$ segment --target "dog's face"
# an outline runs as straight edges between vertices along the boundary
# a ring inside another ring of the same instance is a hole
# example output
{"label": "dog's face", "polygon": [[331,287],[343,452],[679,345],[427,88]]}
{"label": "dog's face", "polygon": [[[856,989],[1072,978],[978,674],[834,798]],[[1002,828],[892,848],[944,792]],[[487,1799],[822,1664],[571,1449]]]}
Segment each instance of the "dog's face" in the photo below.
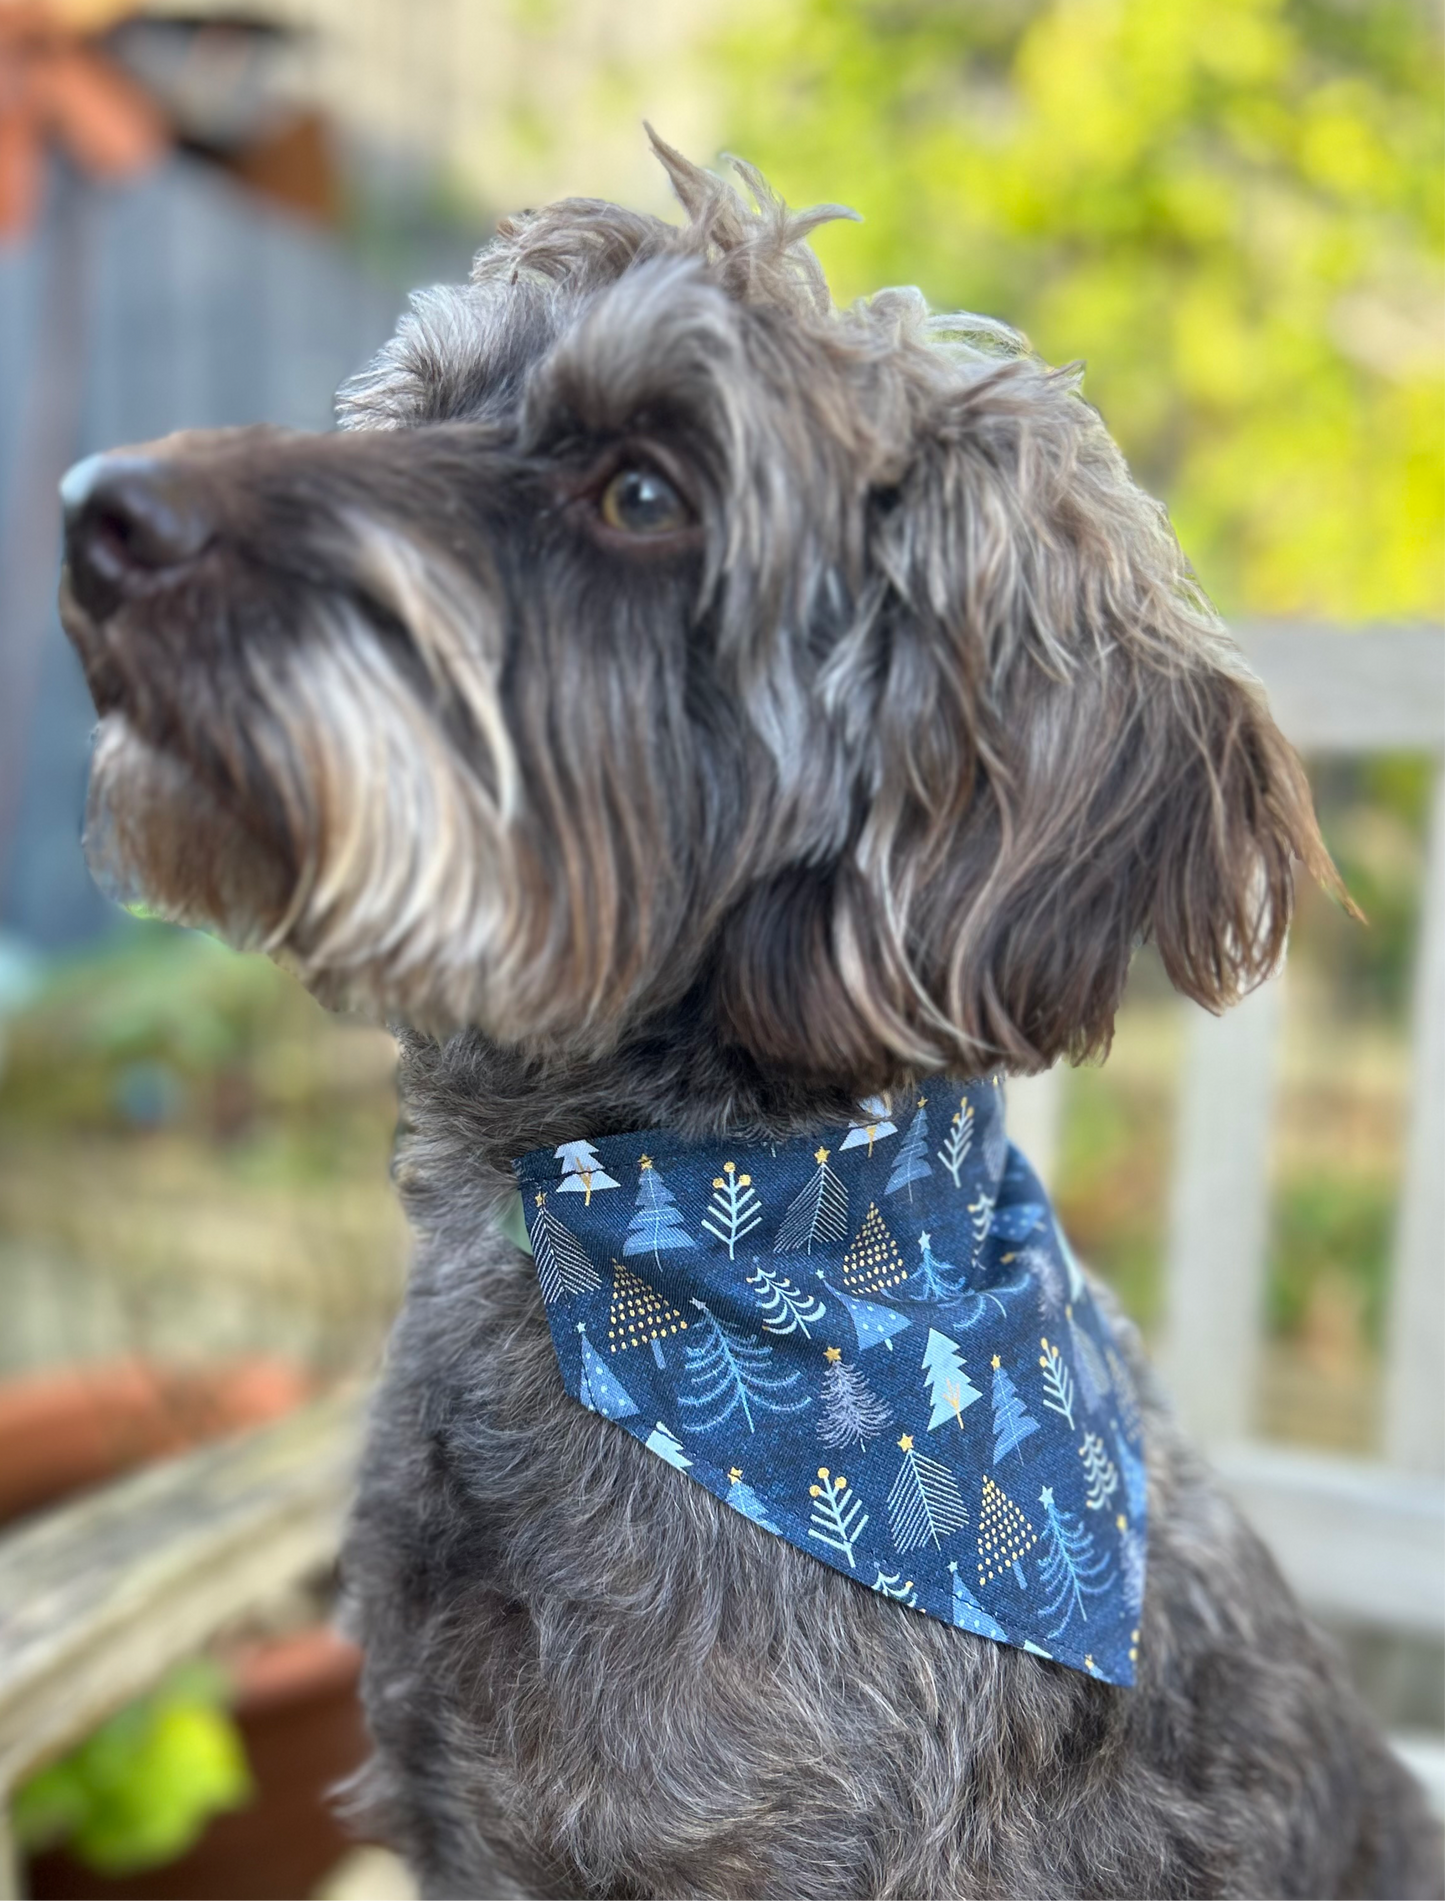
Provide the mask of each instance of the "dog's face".
{"label": "dog's face", "polygon": [[942,331],[906,291],[836,314],[803,238],[824,213],[790,220],[764,194],[754,214],[725,186],[661,148],[691,220],[684,228],[577,200],[507,223],[466,288],[431,293],[345,400],[346,431],[318,438],[255,430],[180,437],[72,472],[63,609],[100,713],[88,846],[106,875],[167,913],[272,951],[319,990],[439,1029],[469,1023],[502,1040],[595,1052],[678,1005],[710,1014],[719,1037],[767,1064],[863,1086],[908,1068],[1026,1066],[1106,1041],[1133,948],[1153,934],[1180,988],[1217,1007],[1273,965],[1289,918],[1292,856],[1328,873],[1298,766],[1194,587],[1161,512],[1132,485],[1114,446],[1075,388],[986,329]]}

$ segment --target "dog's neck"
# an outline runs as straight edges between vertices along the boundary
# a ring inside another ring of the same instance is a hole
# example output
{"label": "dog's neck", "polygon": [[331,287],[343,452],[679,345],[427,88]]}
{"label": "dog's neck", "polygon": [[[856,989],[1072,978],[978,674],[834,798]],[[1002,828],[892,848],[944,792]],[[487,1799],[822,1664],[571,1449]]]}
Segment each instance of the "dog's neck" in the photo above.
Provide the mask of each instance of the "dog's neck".
{"label": "dog's neck", "polygon": [[407,1030],[400,1031],[402,1132],[396,1179],[408,1198],[425,1194],[426,1182],[464,1162],[477,1173],[484,1198],[499,1205],[512,1193],[511,1162],[517,1156],[585,1134],[594,1138],[636,1129],[666,1128],[691,1141],[717,1136],[782,1140],[826,1122],[846,1121],[861,1098],[879,1088],[877,1079],[812,1080],[793,1074],[763,1071],[747,1054],[720,1037],[706,1013],[680,1010],[666,1021],[655,1021],[602,1056],[561,1055],[501,1045],[472,1030],[441,1042]]}

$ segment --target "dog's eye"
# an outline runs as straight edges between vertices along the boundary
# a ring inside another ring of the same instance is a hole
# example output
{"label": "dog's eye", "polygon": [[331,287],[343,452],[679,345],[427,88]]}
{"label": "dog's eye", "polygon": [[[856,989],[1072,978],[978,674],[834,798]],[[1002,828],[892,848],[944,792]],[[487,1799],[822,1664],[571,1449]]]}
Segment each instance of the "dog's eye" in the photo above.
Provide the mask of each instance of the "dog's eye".
{"label": "dog's eye", "polygon": [[609,527],[632,536],[654,537],[673,532],[687,525],[691,518],[686,503],[669,481],[654,470],[644,467],[627,467],[613,476],[601,494],[600,514]]}

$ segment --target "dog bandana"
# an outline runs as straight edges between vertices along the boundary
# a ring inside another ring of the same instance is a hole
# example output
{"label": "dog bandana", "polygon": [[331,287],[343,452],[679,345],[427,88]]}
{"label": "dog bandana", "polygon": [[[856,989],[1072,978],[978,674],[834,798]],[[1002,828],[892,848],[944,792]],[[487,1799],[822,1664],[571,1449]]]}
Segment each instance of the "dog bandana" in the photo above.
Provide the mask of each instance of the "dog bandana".
{"label": "dog bandana", "polygon": [[1122,1685],[1133,1683],[1146,1554],[1146,1498],[1140,1415],[1129,1374],[1030,1165],[1005,1137],[1002,1087],[936,1079],[905,1099],[869,1098],[850,1123],[782,1142],[686,1141],[660,1131],[572,1141],[532,1152],[512,1164],[565,1390],[765,1530],[899,1604]]}

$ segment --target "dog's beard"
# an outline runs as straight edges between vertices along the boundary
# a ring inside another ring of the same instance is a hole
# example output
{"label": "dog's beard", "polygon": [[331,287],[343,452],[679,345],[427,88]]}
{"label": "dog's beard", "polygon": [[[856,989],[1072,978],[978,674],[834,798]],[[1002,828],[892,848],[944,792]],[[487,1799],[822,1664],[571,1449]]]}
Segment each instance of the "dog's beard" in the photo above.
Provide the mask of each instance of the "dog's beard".
{"label": "dog's beard", "polygon": [[[525,1015],[536,950],[520,914],[514,828],[515,764],[487,667],[475,662],[475,635],[463,641],[455,604],[419,592],[400,552],[373,540],[373,563],[390,558],[384,606],[401,622],[419,664],[413,679],[395,663],[395,646],[353,602],[331,598],[319,604],[285,653],[247,656],[245,691],[232,697],[247,730],[207,736],[231,769],[150,742],[122,711],[102,720],[93,761],[86,844],[93,873],[112,897],[177,922],[213,930],[240,948],[265,949],[329,1002],[438,1028]],[[237,786],[234,766],[242,737],[251,772],[265,787]]]}
{"label": "dog's beard", "polygon": [[265,939],[265,919],[279,914],[287,899],[287,874],[283,861],[258,850],[256,841],[236,814],[186,761],[150,743],[121,711],[111,711],[100,722],[92,759],[84,847],[92,874],[103,891],[127,909],[148,911],[180,924],[221,932],[240,948],[255,948]]}

